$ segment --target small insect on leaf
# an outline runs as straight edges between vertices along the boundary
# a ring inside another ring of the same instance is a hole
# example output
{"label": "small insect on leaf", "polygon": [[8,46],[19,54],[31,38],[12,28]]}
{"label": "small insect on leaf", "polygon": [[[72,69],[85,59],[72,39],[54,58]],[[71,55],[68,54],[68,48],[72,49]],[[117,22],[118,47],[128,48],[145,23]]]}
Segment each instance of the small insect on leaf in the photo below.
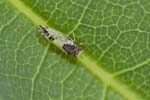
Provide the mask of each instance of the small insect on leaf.
{"label": "small insect on leaf", "polygon": [[39,30],[43,36],[47,39],[51,41],[57,46],[63,50],[67,55],[71,55],[75,57],[79,56],[82,50],[82,45],[81,44],[77,45],[73,42],[75,41],[71,39],[69,39],[65,36],[60,33],[59,32],[44,26],[40,25],[39,26]]}

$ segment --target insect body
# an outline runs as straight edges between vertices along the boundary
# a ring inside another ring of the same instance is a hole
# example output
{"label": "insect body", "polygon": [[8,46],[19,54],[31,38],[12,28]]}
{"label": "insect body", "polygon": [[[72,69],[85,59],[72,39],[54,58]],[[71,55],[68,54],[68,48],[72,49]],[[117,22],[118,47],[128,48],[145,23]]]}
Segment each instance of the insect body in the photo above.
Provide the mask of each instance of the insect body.
{"label": "insect body", "polygon": [[46,36],[44,37],[51,41],[57,46],[61,48],[65,53],[69,55],[74,55],[72,56],[77,57],[80,53],[82,49],[82,45],[80,44],[81,45],[77,45],[73,42],[75,41],[71,39],[69,39],[63,35],[58,32],[47,27],[45,27],[41,25],[39,25],[39,29],[42,34],[42,35]]}

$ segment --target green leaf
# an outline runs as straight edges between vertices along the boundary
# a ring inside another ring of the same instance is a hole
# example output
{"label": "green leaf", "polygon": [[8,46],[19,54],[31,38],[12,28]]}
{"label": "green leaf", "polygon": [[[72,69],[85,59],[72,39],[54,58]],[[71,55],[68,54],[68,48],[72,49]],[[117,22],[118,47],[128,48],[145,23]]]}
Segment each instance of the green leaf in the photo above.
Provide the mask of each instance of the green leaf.
{"label": "green leaf", "polygon": [[[0,100],[150,100],[150,27],[150,0],[0,0]],[[41,36],[37,29],[37,25],[44,25],[69,36],[73,33],[75,34],[76,42],[78,43],[82,42],[84,47],[83,53],[76,59],[64,54],[61,50]]]}

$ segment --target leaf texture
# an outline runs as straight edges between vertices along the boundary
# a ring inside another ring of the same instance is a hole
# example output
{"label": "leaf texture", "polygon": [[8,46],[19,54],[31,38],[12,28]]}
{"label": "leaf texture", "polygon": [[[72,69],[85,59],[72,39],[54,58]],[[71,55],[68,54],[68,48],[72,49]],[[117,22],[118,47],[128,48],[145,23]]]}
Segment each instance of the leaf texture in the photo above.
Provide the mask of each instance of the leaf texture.
{"label": "leaf texture", "polygon": [[[150,20],[150,0],[0,0],[0,100],[149,100],[150,98]],[[37,25],[45,25],[64,34],[71,37],[73,32],[75,34],[76,42],[79,43],[83,42],[84,48],[83,53],[76,59],[73,58],[66,55],[53,44],[44,39],[37,30]]]}

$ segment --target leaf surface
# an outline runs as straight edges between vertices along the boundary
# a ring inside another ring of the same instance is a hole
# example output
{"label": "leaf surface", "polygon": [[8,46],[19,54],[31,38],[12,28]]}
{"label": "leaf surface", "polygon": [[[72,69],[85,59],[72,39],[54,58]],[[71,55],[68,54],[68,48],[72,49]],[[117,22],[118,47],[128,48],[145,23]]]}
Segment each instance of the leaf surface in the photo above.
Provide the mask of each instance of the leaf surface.
{"label": "leaf surface", "polygon": [[[150,0],[0,0],[0,74],[0,99],[3,100],[149,100],[150,98],[150,73],[149,75],[150,67]],[[53,44],[49,42],[41,36],[37,30],[37,25],[45,25],[64,34],[71,37],[73,32],[75,34],[76,42],[78,43],[82,42],[84,46],[83,52],[79,58],[75,59],[66,55]]]}

